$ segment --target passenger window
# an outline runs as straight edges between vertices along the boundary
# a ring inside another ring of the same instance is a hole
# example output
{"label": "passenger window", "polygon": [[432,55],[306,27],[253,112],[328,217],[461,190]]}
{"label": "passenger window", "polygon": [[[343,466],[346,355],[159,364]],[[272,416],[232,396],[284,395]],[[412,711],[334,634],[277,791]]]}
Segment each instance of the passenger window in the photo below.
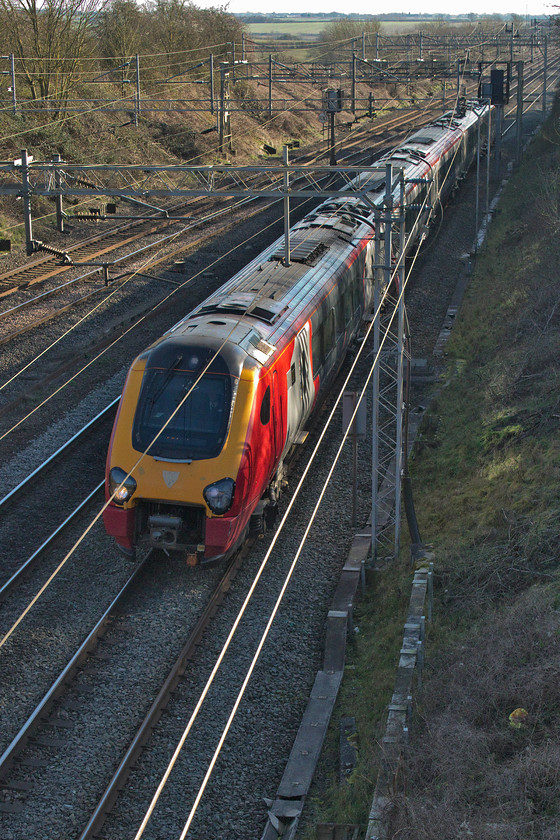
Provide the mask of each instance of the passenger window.
{"label": "passenger window", "polygon": [[260,414],[260,419],[263,426],[269,423],[271,412],[271,391],[270,386],[268,386],[263,397],[261,405]]}

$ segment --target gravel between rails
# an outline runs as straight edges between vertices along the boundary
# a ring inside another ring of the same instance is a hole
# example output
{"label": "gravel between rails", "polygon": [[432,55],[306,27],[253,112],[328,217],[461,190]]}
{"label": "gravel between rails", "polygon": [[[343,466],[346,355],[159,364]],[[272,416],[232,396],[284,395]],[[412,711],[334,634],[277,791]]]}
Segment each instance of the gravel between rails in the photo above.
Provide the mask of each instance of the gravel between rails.
{"label": "gravel between rails", "polygon": [[[161,556],[156,562],[150,560],[96,652],[84,665],[74,687],[61,698],[51,718],[68,722],[68,728],[44,725],[21,755],[23,759],[42,759],[46,764],[42,767],[19,766],[9,779],[15,783],[25,781],[33,786],[21,814],[0,815],[3,838],[35,837],[40,838],[71,837],[76,829],[76,814],[80,820],[111,770],[117,763],[171,666],[182,643],[207,601],[221,570],[193,570]],[[40,740],[54,736],[60,744],[41,745]]]}

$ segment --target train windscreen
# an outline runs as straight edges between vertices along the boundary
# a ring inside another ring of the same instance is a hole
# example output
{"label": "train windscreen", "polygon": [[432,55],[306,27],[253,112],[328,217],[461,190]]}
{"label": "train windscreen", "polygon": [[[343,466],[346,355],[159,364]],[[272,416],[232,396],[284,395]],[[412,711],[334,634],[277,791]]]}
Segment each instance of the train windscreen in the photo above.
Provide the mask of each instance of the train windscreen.
{"label": "train windscreen", "polygon": [[132,432],[133,447],[141,453],[149,449],[149,455],[171,460],[198,460],[216,457],[220,452],[226,439],[231,411],[232,393],[232,379],[222,359],[215,360],[208,371],[201,374],[205,362],[199,355],[181,352],[164,367],[148,365],[144,375]]}

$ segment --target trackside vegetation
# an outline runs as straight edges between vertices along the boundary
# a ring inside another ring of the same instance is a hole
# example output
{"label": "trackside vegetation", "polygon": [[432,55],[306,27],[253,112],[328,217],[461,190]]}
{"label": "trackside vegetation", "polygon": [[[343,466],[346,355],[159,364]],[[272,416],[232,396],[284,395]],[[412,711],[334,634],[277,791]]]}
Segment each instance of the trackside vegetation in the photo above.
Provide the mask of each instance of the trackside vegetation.
{"label": "trackside vegetation", "polygon": [[[427,657],[422,690],[416,693],[410,742],[387,836],[409,840],[456,840],[461,837],[483,840],[545,840],[560,837],[560,593],[559,576],[560,544],[560,245],[558,234],[560,219],[560,109],[557,105],[506,188],[486,243],[478,258],[457,323],[450,340],[438,398],[431,407],[425,433],[429,444],[415,454],[411,468],[422,537],[433,546],[435,569],[434,616],[427,633]],[[344,684],[327,749],[330,771],[317,786],[305,838],[315,837],[314,821],[366,824],[379,762],[378,740],[382,737],[401,641],[412,576],[407,547],[398,563],[370,573],[367,596],[360,606],[359,633],[352,642]],[[338,719],[346,714],[357,718],[358,765],[346,784],[338,783]]]}

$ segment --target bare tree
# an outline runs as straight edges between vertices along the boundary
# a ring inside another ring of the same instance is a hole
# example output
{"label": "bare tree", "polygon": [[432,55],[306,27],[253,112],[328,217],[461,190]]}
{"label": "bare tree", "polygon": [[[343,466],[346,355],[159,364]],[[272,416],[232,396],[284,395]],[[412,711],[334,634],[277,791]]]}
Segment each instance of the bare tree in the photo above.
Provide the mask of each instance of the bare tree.
{"label": "bare tree", "polygon": [[146,14],[137,4],[134,0],[110,0],[102,11],[96,16],[95,29],[100,51],[103,56],[112,60],[124,61],[139,52],[144,41],[143,34],[148,22]]}
{"label": "bare tree", "polygon": [[359,48],[361,48],[362,33],[369,35],[374,34],[380,30],[380,22],[376,20],[359,21],[349,18],[340,18],[327,26],[320,34],[320,41],[326,49],[325,57],[331,60],[339,59],[346,51],[346,55],[352,48],[352,40],[356,46],[359,39]]}
{"label": "bare tree", "polygon": [[57,114],[61,103],[66,101],[70,87],[75,80],[80,61],[84,54],[88,43],[91,21],[99,6],[99,0],[9,0],[0,0],[1,23],[22,69],[32,100],[55,101],[54,113]]}

